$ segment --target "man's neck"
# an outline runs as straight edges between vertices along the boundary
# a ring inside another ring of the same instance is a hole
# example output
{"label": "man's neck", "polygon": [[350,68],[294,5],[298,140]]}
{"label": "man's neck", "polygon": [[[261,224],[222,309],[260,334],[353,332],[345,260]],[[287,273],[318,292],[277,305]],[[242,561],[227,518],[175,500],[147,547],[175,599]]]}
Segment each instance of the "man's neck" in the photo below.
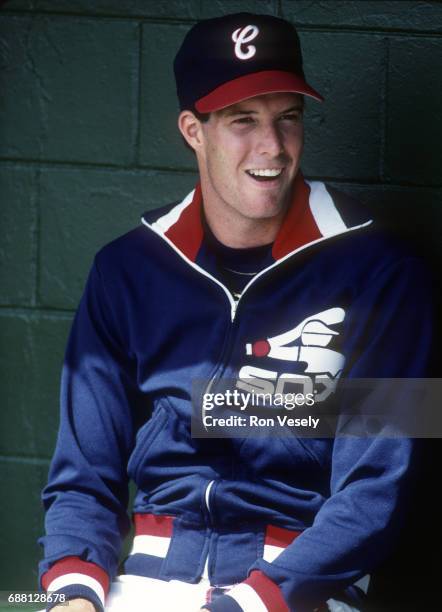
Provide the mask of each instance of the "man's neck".
{"label": "man's neck", "polygon": [[205,218],[213,234],[219,242],[229,247],[236,248],[249,248],[256,247],[272,243],[276,237],[284,219],[286,211],[281,211],[280,215],[267,218],[253,218],[247,217],[230,207],[216,206],[212,205],[212,200],[209,193],[206,198],[202,188],[203,203],[203,207]]}
{"label": "man's neck", "polygon": [[281,224],[279,222],[277,226],[273,223],[254,222],[253,220],[236,221],[234,229],[231,222],[224,223],[218,218],[215,222],[206,212],[207,221],[212,232],[219,242],[231,248],[250,248],[265,245],[272,243],[275,239]]}

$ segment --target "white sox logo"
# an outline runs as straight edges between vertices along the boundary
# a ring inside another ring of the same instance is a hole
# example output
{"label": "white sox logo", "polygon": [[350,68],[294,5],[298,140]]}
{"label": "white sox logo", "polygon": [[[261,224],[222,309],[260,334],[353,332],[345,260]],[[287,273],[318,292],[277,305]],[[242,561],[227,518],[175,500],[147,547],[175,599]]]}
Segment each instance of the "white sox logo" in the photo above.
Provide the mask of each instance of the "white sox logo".
{"label": "white sox logo", "polygon": [[235,54],[238,58],[242,60],[246,60],[252,58],[256,53],[256,47],[252,45],[248,45],[245,52],[241,47],[246,43],[250,42],[256,38],[259,32],[258,26],[252,25],[248,25],[243,28],[239,28],[233,32],[232,37],[233,42],[235,42],[234,50]]}
{"label": "white sox logo", "polygon": [[[341,308],[335,307],[307,317],[292,329],[273,337],[246,344],[246,354],[260,358],[270,358],[293,362],[301,362],[306,366],[302,374],[284,373],[251,366],[245,366],[240,369],[237,387],[249,391],[253,390],[266,393],[284,393],[284,387],[288,384],[303,386],[303,393],[315,393],[315,401],[322,401],[333,392],[343,368],[345,360],[344,356],[337,351],[327,348],[333,337],[338,336],[339,332],[329,326],[341,323],[345,317],[345,311]],[[318,384],[324,385],[324,389],[320,394],[316,388]]]}

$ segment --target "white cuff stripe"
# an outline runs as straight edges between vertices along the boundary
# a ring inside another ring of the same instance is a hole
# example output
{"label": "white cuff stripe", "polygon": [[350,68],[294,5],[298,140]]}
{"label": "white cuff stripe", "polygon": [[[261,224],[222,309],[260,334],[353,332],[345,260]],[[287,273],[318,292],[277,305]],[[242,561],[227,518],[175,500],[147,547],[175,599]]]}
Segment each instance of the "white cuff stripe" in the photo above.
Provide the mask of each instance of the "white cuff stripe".
{"label": "white cuff stripe", "polygon": [[91,588],[98,596],[103,606],[104,606],[105,596],[104,590],[100,583],[95,579],[85,574],[77,573],[69,573],[55,578],[49,585],[46,591],[56,591],[70,585],[80,584]]}
{"label": "white cuff stripe", "polygon": [[227,593],[227,595],[233,598],[239,605],[244,612],[268,612],[268,609],[254,589],[250,586],[246,584],[239,584]]}
{"label": "white cuff stripe", "polygon": [[324,237],[330,236],[341,233],[348,229],[337,209],[332,199],[323,182],[317,181],[305,181],[309,184],[311,191],[309,201],[311,211],[319,230]]}
{"label": "white cuff stripe", "polygon": [[168,213],[159,218],[156,222],[152,224],[152,228],[161,233],[162,234],[166,233],[178,220],[183,210],[192,202],[195,190],[194,190],[188,194],[181,203],[172,208]]}
{"label": "white cuff stripe", "polygon": [[138,553],[152,555],[159,557],[165,558],[167,554],[171,539],[170,537],[145,535],[134,536],[133,545],[130,554],[136,554]]}
{"label": "white cuff stripe", "polygon": [[326,603],[328,607],[329,612],[359,612],[361,611],[357,609],[341,601],[340,601],[333,599],[329,599]]}

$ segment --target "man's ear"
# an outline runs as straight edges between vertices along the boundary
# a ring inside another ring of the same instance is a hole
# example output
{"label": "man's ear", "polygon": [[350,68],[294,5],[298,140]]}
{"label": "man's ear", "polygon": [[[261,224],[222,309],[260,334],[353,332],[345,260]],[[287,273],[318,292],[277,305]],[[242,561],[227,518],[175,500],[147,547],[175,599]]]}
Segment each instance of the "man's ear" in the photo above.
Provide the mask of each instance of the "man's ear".
{"label": "man's ear", "polygon": [[202,142],[202,125],[198,118],[189,110],[183,110],[178,117],[178,127],[183,137],[187,143],[195,152],[201,148]]}

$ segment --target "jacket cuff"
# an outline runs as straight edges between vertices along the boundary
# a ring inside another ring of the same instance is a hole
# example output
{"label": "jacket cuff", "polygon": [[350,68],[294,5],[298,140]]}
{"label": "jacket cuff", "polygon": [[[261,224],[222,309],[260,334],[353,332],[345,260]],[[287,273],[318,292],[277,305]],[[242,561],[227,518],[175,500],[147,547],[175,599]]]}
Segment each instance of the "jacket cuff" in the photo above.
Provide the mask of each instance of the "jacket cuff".
{"label": "jacket cuff", "polygon": [[[71,584],[62,588],[61,588],[54,592],[65,595],[65,601],[77,598],[81,598],[86,599],[94,605],[96,612],[104,612],[104,608],[103,604],[95,591],[89,587],[82,584]],[[60,601],[56,601],[46,607],[46,612],[49,612],[54,607],[60,604]]]}
{"label": "jacket cuff", "polygon": [[104,607],[105,598],[109,589],[109,576],[102,568],[95,564],[90,562],[84,561],[78,557],[70,556],[57,561],[41,578],[41,585],[47,591],[52,591],[66,594],[69,600],[75,597],[83,597],[90,600],[101,611]]}
{"label": "jacket cuff", "polygon": [[212,603],[206,605],[205,607],[212,612],[289,612],[289,609],[278,586],[262,572],[258,570],[253,570],[245,581],[235,586],[225,595],[218,598]]}

